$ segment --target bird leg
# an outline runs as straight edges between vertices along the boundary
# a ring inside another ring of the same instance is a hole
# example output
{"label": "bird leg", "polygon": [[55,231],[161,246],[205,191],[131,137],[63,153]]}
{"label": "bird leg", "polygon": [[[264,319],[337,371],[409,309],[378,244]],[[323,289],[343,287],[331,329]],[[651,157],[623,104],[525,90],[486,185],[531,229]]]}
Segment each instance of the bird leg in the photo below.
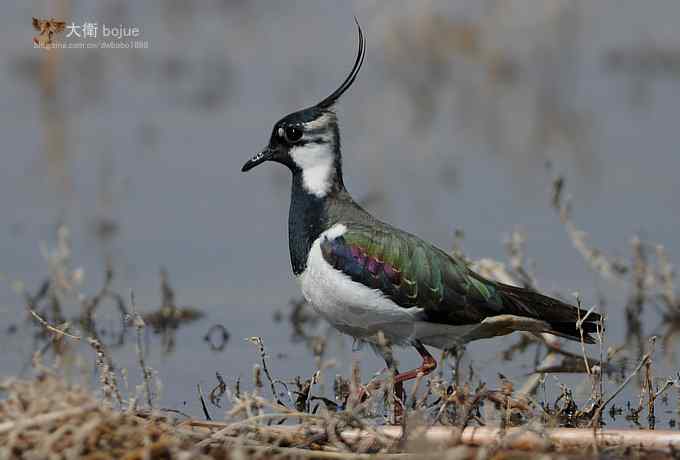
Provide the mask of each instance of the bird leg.
{"label": "bird leg", "polygon": [[396,400],[395,409],[395,419],[399,420],[403,415],[403,409],[406,402],[405,389],[404,391],[403,382],[416,378],[420,375],[424,376],[427,375],[436,369],[437,363],[433,356],[429,353],[425,347],[420,341],[416,340],[413,344],[416,349],[422,358],[421,366],[415,369],[406,372],[400,373],[394,368],[395,373],[394,380],[394,392]]}
{"label": "bird leg", "polygon": [[421,366],[407,372],[399,373],[395,376],[395,389],[397,384],[401,384],[406,381],[414,379],[420,374],[424,376],[427,375],[436,369],[437,363],[433,356],[429,353],[423,344],[420,341],[416,340],[412,343],[422,358]]}
{"label": "bird leg", "polygon": [[[395,406],[394,411],[395,419],[398,420],[403,416],[403,412],[405,401],[405,392],[403,382],[417,378],[419,374],[424,376],[429,374],[436,369],[437,363],[435,359],[419,340],[414,340],[413,345],[422,358],[422,363],[418,368],[402,373],[398,371],[394,358],[389,347],[382,347],[377,349],[378,353],[383,357],[388,368],[394,375],[394,384]],[[370,383],[366,386],[359,389],[358,400],[361,401],[365,400],[368,394]]]}

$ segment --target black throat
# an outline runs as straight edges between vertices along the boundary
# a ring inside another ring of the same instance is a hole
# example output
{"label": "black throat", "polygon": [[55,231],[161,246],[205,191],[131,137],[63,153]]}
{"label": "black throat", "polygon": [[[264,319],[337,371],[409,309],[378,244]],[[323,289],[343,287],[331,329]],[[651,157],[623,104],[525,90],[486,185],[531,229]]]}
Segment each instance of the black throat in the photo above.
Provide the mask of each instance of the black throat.
{"label": "black throat", "polygon": [[302,274],[306,267],[309,252],[314,242],[326,228],[327,220],[327,207],[326,202],[328,195],[320,198],[306,191],[304,187],[301,170],[293,173],[288,227],[289,225],[289,248],[293,272],[296,276]]}
{"label": "black throat", "polygon": [[289,248],[293,272],[296,276],[302,274],[306,267],[309,252],[314,242],[322,232],[328,229],[329,224],[328,207],[337,196],[346,193],[342,173],[342,161],[339,130],[337,124],[333,123],[331,127],[333,138],[333,165],[329,182],[329,188],[324,197],[319,197],[307,191],[303,184],[303,171],[292,161],[286,163],[292,173],[292,186],[289,216]]}

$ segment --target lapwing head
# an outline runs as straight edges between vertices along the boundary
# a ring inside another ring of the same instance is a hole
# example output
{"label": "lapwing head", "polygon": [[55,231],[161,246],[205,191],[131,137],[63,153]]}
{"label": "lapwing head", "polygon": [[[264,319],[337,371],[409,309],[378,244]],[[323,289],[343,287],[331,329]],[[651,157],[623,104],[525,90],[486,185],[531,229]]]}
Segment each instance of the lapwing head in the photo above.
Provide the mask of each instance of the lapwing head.
{"label": "lapwing head", "polygon": [[302,184],[307,192],[321,198],[336,190],[344,188],[342,179],[340,143],[339,130],[334,105],[355,80],[364,60],[365,52],[365,42],[362,30],[355,18],[358,30],[359,48],[353,68],[342,84],[330,95],[314,106],[286,115],[274,125],[269,142],[265,149],[246,162],[242,168],[243,173],[266,161],[278,162],[288,167],[295,176],[302,178]]}

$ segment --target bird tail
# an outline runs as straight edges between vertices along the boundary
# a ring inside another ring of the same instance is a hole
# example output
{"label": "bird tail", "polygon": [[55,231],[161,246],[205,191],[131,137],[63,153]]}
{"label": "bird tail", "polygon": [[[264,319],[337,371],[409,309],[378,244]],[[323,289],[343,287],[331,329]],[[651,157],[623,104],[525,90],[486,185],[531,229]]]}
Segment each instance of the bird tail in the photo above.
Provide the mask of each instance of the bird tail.
{"label": "bird tail", "polygon": [[[550,329],[545,332],[576,341],[582,340],[586,343],[596,343],[595,337],[591,334],[597,333],[599,328],[598,324],[602,318],[599,313],[591,312],[590,314],[585,310],[553,298],[541,294],[531,290],[499,283],[500,292],[505,304],[518,315],[530,317],[544,321],[548,324]],[[579,319],[581,320],[579,329]]]}

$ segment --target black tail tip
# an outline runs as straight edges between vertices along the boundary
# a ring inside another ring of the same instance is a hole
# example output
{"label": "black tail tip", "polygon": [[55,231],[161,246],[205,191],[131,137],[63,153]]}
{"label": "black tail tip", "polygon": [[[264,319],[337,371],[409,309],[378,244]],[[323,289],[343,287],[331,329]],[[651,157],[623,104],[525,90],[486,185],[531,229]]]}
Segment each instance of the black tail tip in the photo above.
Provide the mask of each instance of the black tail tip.
{"label": "black tail tip", "polygon": [[599,314],[591,313],[586,319],[585,321],[577,322],[551,322],[549,323],[552,330],[555,334],[575,341],[579,341],[583,340],[585,343],[592,344],[598,343],[595,334],[602,332],[601,319]]}

